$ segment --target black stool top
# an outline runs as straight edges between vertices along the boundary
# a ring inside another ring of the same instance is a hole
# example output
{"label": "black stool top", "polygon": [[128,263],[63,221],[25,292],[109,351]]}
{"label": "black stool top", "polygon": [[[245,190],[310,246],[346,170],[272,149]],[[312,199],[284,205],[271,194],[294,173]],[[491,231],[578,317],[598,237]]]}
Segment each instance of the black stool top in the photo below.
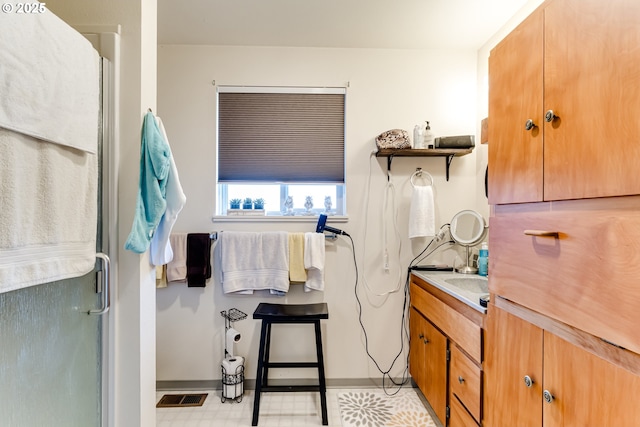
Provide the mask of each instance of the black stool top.
{"label": "black stool top", "polygon": [[253,314],[253,319],[276,319],[282,321],[289,320],[293,322],[302,320],[319,319],[328,319],[328,308],[327,303],[301,304],[282,304],[260,303]]}

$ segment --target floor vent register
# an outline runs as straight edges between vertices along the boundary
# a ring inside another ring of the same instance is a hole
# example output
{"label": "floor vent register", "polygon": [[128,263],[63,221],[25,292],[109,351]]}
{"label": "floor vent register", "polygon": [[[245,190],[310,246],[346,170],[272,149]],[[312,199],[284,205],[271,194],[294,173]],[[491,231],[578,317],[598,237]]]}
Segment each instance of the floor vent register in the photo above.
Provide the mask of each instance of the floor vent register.
{"label": "floor vent register", "polygon": [[165,394],[160,400],[157,404],[156,408],[183,407],[189,407],[202,406],[208,394],[204,393],[202,394]]}

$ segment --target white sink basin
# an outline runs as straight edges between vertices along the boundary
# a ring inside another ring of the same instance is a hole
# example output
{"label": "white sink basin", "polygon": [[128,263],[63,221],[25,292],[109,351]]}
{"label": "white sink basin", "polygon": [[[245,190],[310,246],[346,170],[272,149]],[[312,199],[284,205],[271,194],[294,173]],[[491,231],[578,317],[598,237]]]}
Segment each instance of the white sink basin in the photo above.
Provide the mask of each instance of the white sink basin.
{"label": "white sink basin", "polygon": [[477,293],[484,294],[488,293],[488,281],[486,278],[472,277],[457,277],[443,280],[447,283],[453,286],[462,290]]}

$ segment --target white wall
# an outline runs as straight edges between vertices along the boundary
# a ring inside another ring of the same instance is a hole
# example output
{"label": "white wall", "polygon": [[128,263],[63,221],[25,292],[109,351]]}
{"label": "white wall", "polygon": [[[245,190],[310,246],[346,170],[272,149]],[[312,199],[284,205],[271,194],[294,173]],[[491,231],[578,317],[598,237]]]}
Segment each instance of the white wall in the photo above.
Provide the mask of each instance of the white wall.
{"label": "white wall", "polygon": [[[219,85],[265,85],[348,86],[347,93],[346,165],[349,222],[338,225],[353,236],[360,275],[358,289],[364,308],[362,317],[369,340],[369,350],[385,371],[400,348],[400,329],[404,294],[400,292],[386,298],[374,295],[399,285],[403,288],[408,262],[422,250],[427,241],[410,242],[406,236],[411,189],[408,179],[418,166],[432,174],[435,182],[436,226],[449,222],[454,214],[463,209],[488,210],[484,194],[477,195],[478,168],[484,168],[475,153],[452,160],[450,182],[445,181],[445,158],[397,158],[393,160],[391,182],[395,188],[395,208],[383,217],[382,209],[386,183],[386,158],[370,158],[377,134],[395,127],[412,131],[414,125],[429,119],[437,136],[475,134],[481,120],[477,115],[477,57],[475,51],[276,48],[168,45],[158,47],[158,111],[164,122],[188,201],[173,230],[177,232],[206,232],[214,230],[263,230],[312,231],[316,223],[211,222],[215,201],[216,152],[215,147],[216,96],[213,80]],[[204,289],[175,284],[157,291],[157,380],[164,381],[220,379],[224,324],[220,311],[235,307],[249,314],[249,318],[233,325],[244,335],[236,351],[247,358],[247,379],[255,378],[259,325],[250,315],[260,301],[295,303],[327,301],[331,317],[324,323],[326,371],[329,381],[370,378],[379,380],[381,375],[366,356],[354,292],[356,276],[349,239],[341,238],[327,245],[326,292],[306,294],[295,285],[285,298],[275,298],[262,294],[251,296],[226,296],[212,279]],[[285,331],[274,329],[273,355],[305,358],[312,355],[312,333],[307,329],[288,327]],[[388,229],[392,271],[386,274],[382,269],[382,221]],[[278,371],[273,375],[313,378],[313,373]],[[390,373],[395,377],[402,376],[406,352]],[[393,212],[397,215],[400,238],[393,236]],[[365,207],[365,194],[370,181],[371,189],[369,204]],[[399,260],[397,254],[400,243],[403,247]],[[364,291],[365,280],[372,291]],[[444,258],[456,256],[450,251]]]}

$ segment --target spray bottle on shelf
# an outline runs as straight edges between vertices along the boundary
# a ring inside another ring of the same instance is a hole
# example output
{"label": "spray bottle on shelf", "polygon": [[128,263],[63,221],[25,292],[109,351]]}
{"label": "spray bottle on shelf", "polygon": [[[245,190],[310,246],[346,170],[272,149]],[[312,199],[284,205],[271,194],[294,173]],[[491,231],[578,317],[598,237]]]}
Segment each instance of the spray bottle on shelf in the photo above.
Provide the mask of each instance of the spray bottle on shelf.
{"label": "spray bottle on shelf", "polygon": [[434,135],[431,129],[429,121],[426,121],[426,128],[424,132],[424,144],[423,148],[430,149],[431,149],[435,148],[435,144],[434,146],[435,140]]}
{"label": "spray bottle on shelf", "polygon": [[488,245],[486,242],[482,242],[481,248],[479,252],[478,263],[478,274],[481,276],[488,276],[488,261],[489,263],[488,255],[489,257]]}

